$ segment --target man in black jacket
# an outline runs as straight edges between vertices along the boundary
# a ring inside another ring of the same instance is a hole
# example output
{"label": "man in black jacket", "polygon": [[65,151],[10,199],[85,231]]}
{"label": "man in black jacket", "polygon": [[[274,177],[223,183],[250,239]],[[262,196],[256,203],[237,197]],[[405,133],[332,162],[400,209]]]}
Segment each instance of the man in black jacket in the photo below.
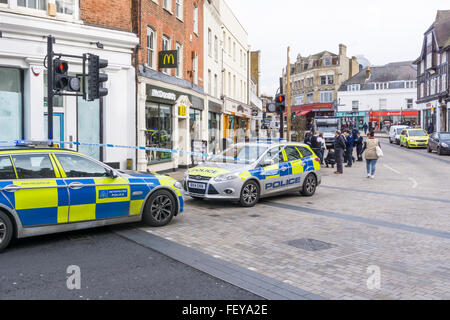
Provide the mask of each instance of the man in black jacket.
{"label": "man in black jacket", "polygon": [[334,174],[343,174],[343,169],[344,153],[346,150],[346,141],[339,130],[338,129],[335,133],[335,141],[334,145],[337,170]]}

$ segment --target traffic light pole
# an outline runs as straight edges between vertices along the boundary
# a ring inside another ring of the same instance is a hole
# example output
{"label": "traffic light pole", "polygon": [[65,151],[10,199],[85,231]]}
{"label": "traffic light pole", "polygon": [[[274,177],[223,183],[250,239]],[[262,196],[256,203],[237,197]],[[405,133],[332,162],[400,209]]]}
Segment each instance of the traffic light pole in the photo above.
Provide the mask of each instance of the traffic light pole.
{"label": "traffic light pole", "polygon": [[47,76],[47,103],[48,109],[47,113],[48,117],[48,140],[53,140],[53,99],[54,95],[53,86],[54,81],[53,76],[54,76],[53,71],[53,58],[54,54],[53,52],[54,36],[48,36],[47,43],[47,71],[48,69]]}
{"label": "traffic light pole", "polygon": [[[279,112],[280,118],[280,139],[284,139],[284,112]],[[281,76],[280,81],[280,94],[283,94],[283,79]]]}

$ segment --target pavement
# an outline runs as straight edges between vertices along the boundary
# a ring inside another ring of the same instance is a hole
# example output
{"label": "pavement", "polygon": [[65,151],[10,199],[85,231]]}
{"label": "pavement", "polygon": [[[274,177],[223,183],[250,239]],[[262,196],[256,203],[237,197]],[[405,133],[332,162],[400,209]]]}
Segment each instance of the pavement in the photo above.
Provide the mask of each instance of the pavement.
{"label": "pavement", "polygon": [[[381,139],[385,157],[379,161],[375,180],[366,179],[365,163],[358,162],[351,168],[345,168],[343,176],[336,176],[331,168],[323,168],[323,184],[311,199],[292,194],[264,200],[254,208],[244,209],[233,203],[214,201],[199,201],[187,199],[185,212],[165,229],[140,228],[142,230],[277,280],[326,299],[450,299],[450,199],[448,195],[450,191],[450,158],[428,153],[424,150],[408,150],[388,143],[385,139]],[[178,179],[182,178],[182,171],[171,174]],[[372,282],[375,269],[380,282]]]}

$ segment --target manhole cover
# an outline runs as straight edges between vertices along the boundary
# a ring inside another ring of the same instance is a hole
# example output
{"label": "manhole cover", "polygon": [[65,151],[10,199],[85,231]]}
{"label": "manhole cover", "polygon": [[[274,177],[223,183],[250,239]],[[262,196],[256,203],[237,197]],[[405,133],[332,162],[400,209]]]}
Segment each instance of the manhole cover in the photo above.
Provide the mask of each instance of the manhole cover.
{"label": "manhole cover", "polygon": [[336,247],[336,245],[324,242],[319,240],[304,238],[300,239],[299,239],[288,241],[287,244],[294,247],[305,250],[310,251],[317,251],[326,250],[331,248]]}

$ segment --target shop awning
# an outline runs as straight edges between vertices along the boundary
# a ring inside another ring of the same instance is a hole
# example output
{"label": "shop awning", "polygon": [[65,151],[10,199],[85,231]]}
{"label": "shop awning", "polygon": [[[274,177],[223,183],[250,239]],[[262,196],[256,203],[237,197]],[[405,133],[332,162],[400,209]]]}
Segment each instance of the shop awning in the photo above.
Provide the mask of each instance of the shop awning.
{"label": "shop awning", "polygon": [[307,114],[313,112],[310,110],[306,110],[302,111],[296,112],[296,115],[299,116],[303,116]]}

